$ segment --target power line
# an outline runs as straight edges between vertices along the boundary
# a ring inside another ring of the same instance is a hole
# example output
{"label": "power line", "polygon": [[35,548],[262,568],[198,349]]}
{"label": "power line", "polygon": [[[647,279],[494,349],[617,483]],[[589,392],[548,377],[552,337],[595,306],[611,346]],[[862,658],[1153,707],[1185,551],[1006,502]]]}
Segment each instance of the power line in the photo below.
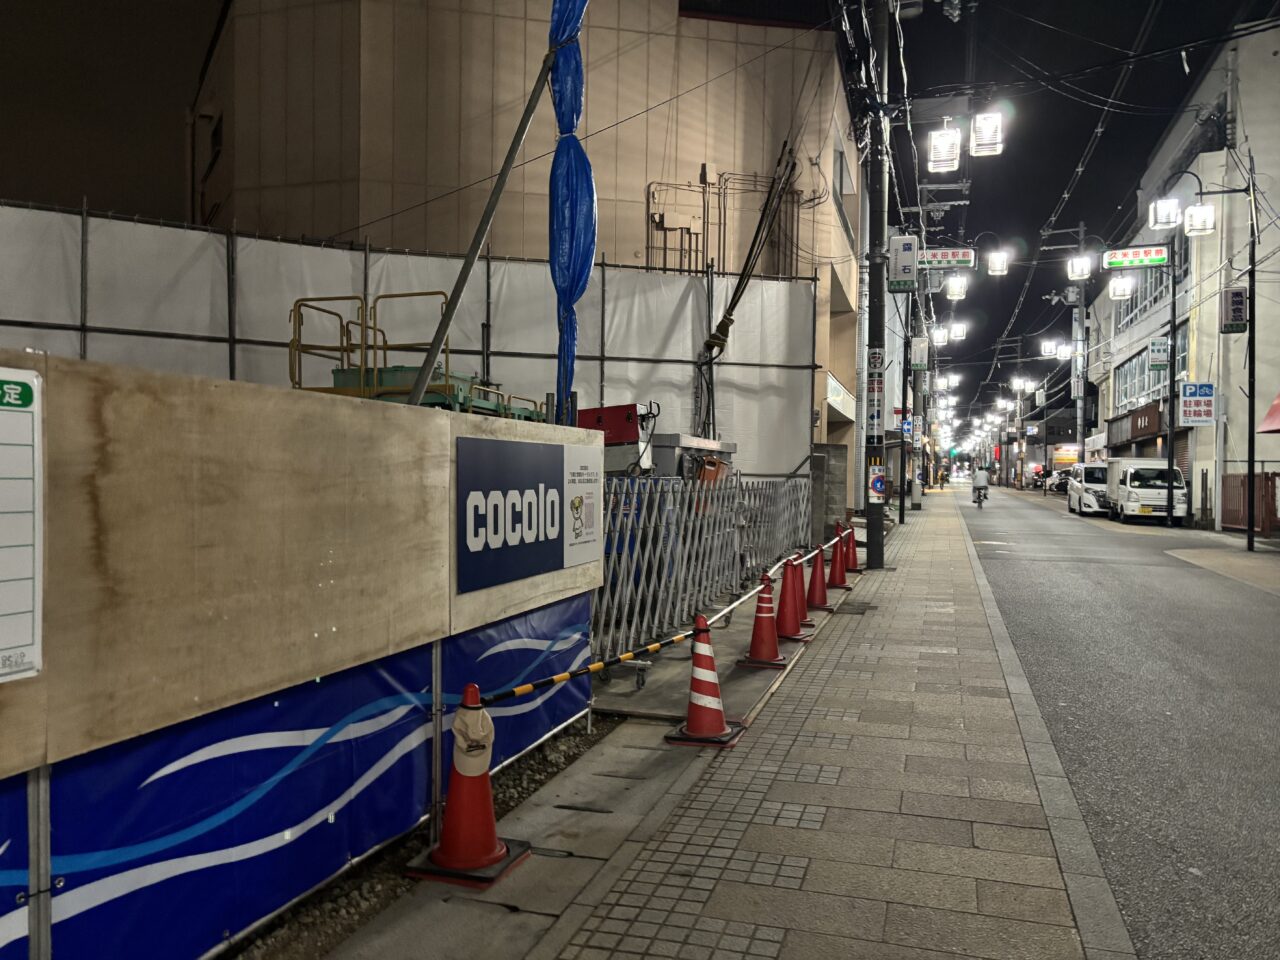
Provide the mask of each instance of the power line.
{"label": "power line", "polygon": [[992,3],[1002,12],[1053,31],[1085,41],[1107,49],[1131,56],[1135,51],[1110,44],[1104,41],[1081,34],[1075,32],[1035,18],[1007,7],[999,3]]}

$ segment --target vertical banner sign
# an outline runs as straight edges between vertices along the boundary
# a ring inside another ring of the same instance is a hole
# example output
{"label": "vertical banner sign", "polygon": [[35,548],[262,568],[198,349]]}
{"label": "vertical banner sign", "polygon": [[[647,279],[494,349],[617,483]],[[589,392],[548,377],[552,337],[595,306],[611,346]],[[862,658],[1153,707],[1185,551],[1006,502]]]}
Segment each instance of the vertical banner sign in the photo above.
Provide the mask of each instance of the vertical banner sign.
{"label": "vertical banner sign", "polygon": [[456,529],[457,593],[465,593],[598,560],[603,550],[603,448],[459,437],[456,452]]}
{"label": "vertical banner sign", "polygon": [[1247,332],[1250,318],[1248,312],[1248,292],[1247,287],[1242,286],[1224,287],[1221,296],[1220,323],[1220,334],[1235,334]]}
{"label": "vertical banner sign", "polygon": [[911,367],[913,371],[922,371],[927,369],[929,352],[929,341],[927,337],[913,337],[911,343]]}
{"label": "vertical banner sign", "polygon": [[1037,407],[1044,407],[1046,404],[1046,393],[1045,389],[1041,388],[1036,390],[1035,399]]}
{"label": "vertical banner sign", "polygon": [[868,352],[866,422],[867,443],[874,445],[882,444],[884,440],[884,386],[885,352],[883,348],[869,348]]}
{"label": "vertical banner sign", "polygon": [[915,292],[918,288],[918,238],[909,235],[892,237],[889,241],[889,260],[888,291],[893,292]]}
{"label": "vertical banner sign", "polygon": [[1158,337],[1150,340],[1148,349],[1149,353],[1149,370],[1154,371],[1167,370],[1169,363],[1169,342],[1167,337]]}
{"label": "vertical banner sign", "polygon": [[1213,426],[1215,422],[1215,398],[1214,383],[1182,383],[1179,389],[1179,424],[1184,427],[1203,426]]}
{"label": "vertical banner sign", "polygon": [[43,380],[38,374],[27,370],[0,368],[0,682],[34,676],[40,672],[42,664],[43,499],[44,487],[42,455],[43,412],[42,405]]}

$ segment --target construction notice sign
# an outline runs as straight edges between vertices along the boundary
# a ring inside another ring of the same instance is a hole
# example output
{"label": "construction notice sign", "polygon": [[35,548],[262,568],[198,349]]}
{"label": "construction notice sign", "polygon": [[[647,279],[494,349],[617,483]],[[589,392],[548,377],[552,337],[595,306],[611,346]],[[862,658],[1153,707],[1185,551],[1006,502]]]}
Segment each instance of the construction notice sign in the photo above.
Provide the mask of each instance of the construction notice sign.
{"label": "construction notice sign", "polygon": [[42,406],[43,380],[38,374],[27,370],[0,368],[0,682],[34,676],[41,671],[42,657],[43,503],[44,493],[42,447]]}
{"label": "construction notice sign", "polygon": [[1214,384],[1185,382],[1180,385],[1179,398],[1179,424],[1184,427],[1199,426],[1212,426],[1215,422],[1215,395]]}
{"label": "construction notice sign", "polygon": [[913,236],[896,236],[889,239],[889,258],[888,291],[893,292],[915,292],[918,287],[917,253],[919,248],[919,240]]}

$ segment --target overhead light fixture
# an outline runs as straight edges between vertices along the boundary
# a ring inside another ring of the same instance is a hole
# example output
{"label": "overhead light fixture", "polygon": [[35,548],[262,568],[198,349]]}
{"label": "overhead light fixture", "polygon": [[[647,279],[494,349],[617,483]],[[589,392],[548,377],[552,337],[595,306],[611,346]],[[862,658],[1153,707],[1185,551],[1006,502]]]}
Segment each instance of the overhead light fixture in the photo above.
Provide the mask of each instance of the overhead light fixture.
{"label": "overhead light fixture", "polygon": [[1212,234],[1215,229],[1216,211],[1212,204],[1198,203],[1186,207],[1183,218],[1184,234],[1189,237],[1203,236]]}
{"label": "overhead light fixture", "polygon": [[1041,353],[1042,357],[1050,357],[1055,355],[1058,347],[1057,341],[1053,340],[1046,340],[1041,342]]}
{"label": "overhead light fixture", "polygon": [[958,301],[964,299],[967,292],[968,277],[962,273],[957,273],[947,276],[945,283],[945,295],[948,300]]}
{"label": "overhead light fixture", "polygon": [[953,322],[950,326],[950,339],[956,341],[965,339],[967,332],[967,325],[963,322]]}
{"label": "overhead light fixture", "polygon": [[1153,230],[1166,230],[1176,228],[1181,221],[1181,213],[1180,202],[1177,197],[1155,199],[1149,206],[1149,214],[1148,227]]}
{"label": "overhead light fixture", "polygon": [[1007,410],[1011,407],[1011,402],[1007,399],[1002,397],[997,400],[997,405],[1000,410]]}
{"label": "overhead light fixture", "polygon": [[1057,346],[1056,357],[1059,361],[1063,361],[1070,360],[1072,356],[1072,348],[1070,344],[1061,344]]}
{"label": "overhead light fixture", "polygon": [[1082,254],[1068,259],[1067,268],[1068,279],[1074,281],[1085,280],[1089,278],[1091,274],[1091,258],[1086,254]]}
{"label": "overhead light fixture", "polygon": [[1014,391],[1021,392],[1026,384],[1026,381],[1022,378],[1014,377],[1010,383],[1011,387]]}
{"label": "overhead light fixture", "polygon": [[1010,258],[1010,254],[1007,250],[999,249],[989,252],[987,258],[988,274],[992,276],[1007,276]]}
{"label": "overhead light fixture", "polygon": [[948,341],[948,331],[946,327],[942,326],[936,326],[932,332],[932,338],[933,344],[937,347],[942,347],[947,345]]}
{"label": "overhead light fixture", "polygon": [[931,131],[929,135],[929,147],[927,168],[929,172],[953,172],[959,169],[961,146],[961,130],[957,127],[944,126],[943,129]]}
{"label": "overhead light fixture", "polygon": [[957,373],[950,374],[948,379],[950,388],[955,388],[961,383],[961,375]]}
{"label": "overhead light fixture", "polygon": [[974,114],[971,123],[969,148],[971,155],[975,157],[1000,155],[1003,149],[1002,122],[1004,117],[998,112]]}
{"label": "overhead light fixture", "polygon": [[1111,277],[1108,286],[1109,297],[1113,301],[1124,301],[1133,297],[1136,287],[1136,278],[1133,274],[1125,273]]}

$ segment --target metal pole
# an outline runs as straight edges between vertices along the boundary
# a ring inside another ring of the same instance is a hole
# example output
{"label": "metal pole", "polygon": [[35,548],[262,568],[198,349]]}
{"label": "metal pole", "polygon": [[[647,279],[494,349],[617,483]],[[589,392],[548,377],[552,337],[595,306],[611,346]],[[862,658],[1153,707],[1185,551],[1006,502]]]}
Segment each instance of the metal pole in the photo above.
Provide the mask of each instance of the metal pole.
{"label": "metal pole", "polygon": [[489,387],[493,386],[491,375],[491,363],[492,349],[491,340],[492,310],[491,245],[487,245],[485,257],[485,317],[482,327],[481,349],[482,355],[482,368],[481,375],[484,386]]}
{"label": "metal pole", "polygon": [[[901,373],[901,414],[899,420],[900,445],[898,499],[898,524],[905,524],[905,501],[908,482],[907,432],[904,428],[907,422],[910,379],[910,365],[911,331],[914,327],[914,320],[903,323],[903,343]],[[912,299],[910,310],[914,310],[914,299]]]}
{"label": "metal pole", "polygon": [[228,363],[229,379],[235,381],[237,372],[236,367],[237,340],[236,321],[235,235],[234,228],[226,234],[227,315],[228,335]]}
{"label": "metal pole", "polygon": [[[598,406],[605,406],[606,352],[606,328],[607,284],[606,255],[602,250],[600,260],[600,268],[601,300],[599,332],[599,387]],[[588,716],[590,722],[590,712]]]}
{"label": "metal pole", "polygon": [[[1175,365],[1171,357],[1167,369],[1168,382],[1167,397],[1166,449],[1167,471],[1166,496],[1166,527],[1173,527],[1174,493],[1173,481],[1175,462],[1174,444],[1176,393]],[[1175,233],[1170,244],[1171,287],[1169,327],[1169,354],[1175,353],[1177,315],[1178,253],[1181,238]]]}
{"label": "metal pole", "polygon": [[[872,124],[872,165],[869,183],[868,326],[868,352],[878,351],[883,358],[885,342],[885,323],[887,255],[885,247],[888,224],[888,182],[887,118],[878,102]],[[884,511],[883,496],[875,503],[869,495],[866,509],[867,529],[867,566],[871,569],[882,569],[884,565]],[[874,10],[873,43],[879,68],[878,89],[886,96],[888,88],[888,0],[876,0]],[[866,454],[868,466],[884,467],[885,450],[882,418],[878,424],[867,424],[879,432],[868,431]]]}
{"label": "metal pole", "polygon": [[[1087,309],[1089,281],[1087,279],[1081,282],[1079,302],[1074,309],[1072,331],[1073,339],[1072,388],[1075,392],[1076,420],[1077,462],[1082,464],[1085,460],[1085,427],[1084,423],[1085,385],[1087,377],[1087,348],[1084,341],[1085,317]],[[1085,242],[1085,224],[1080,222],[1078,228],[1078,239],[1082,250]]]}
{"label": "metal pole", "polygon": [[1248,297],[1249,322],[1247,334],[1248,406],[1247,431],[1247,500],[1246,543],[1248,552],[1255,550],[1256,499],[1255,459],[1256,451],[1256,356],[1258,315],[1256,305],[1256,250],[1258,231],[1256,196],[1256,177],[1253,153],[1249,152],[1249,179],[1248,190],[1250,235],[1249,258]]}
{"label": "metal pole", "polygon": [[[925,462],[925,440],[929,435],[927,431],[927,399],[924,394],[924,383],[925,371],[912,370],[911,375],[913,398],[913,462],[912,473],[914,481],[921,484],[922,488],[918,497],[913,497],[912,510],[922,509],[924,491],[927,487],[925,478],[929,472]],[[918,293],[911,294],[911,337],[919,337],[924,335],[922,311]]]}
{"label": "metal pole", "polygon": [[83,360],[87,359],[87,334],[88,290],[88,249],[89,239],[88,235],[89,221],[87,205],[87,197],[82,197],[81,224],[80,267],[80,305],[79,358]]}
{"label": "metal pole", "polygon": [[420,405],[473,268],[490,229],[497,207],[516,157],[521,148],[544,88],[556,54],[555,49],[549,49],[546,54],[502,166],[498,174],[450,295],[445,309],[407,399],[408,406]]}
{"label": "metal pole", "polygon": [[26,893],[28,908],[28,957],[32,960],[49,960],[52,954],[52,907],[53,881],[51,867],[50,786],[50,766],[44,765],[27,772],[28,864],[28,885]]}

